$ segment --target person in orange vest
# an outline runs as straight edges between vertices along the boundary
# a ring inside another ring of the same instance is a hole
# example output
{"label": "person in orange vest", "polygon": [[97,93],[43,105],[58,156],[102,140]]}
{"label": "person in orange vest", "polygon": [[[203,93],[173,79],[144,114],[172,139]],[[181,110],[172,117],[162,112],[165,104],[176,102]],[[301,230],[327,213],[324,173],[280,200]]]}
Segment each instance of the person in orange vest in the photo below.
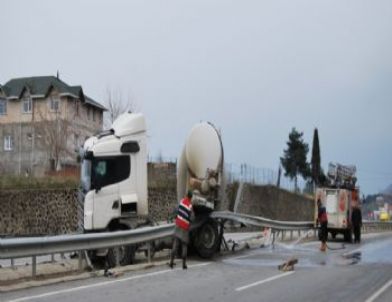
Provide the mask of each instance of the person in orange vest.
{"label": "person in orange vest", "polygon": [[177,253],[178,253],[178,249],[181,243],[182,253],[183,269],[187,269],[186,261],[187,255],[187,246],[189,242],[189,233],[191,218],[193,212],[191,200],[192,200],[193,192],[189,190],[186,195],[181,201],[177,209],[177,214],[175,220],[175,228],[173,240],[173,244],[171,252],[170,262],[169,265],[172,269],[174,265],[174,259]]}
{"label": "person in orange vest", "polygon": [[318,212],[318,217],[317,221],[320,227],[319,228],[319,238],[321,242],[320,251],[321,251],[325,252],[327,247],[326,240],[327,242],[328,232],[327,228],[328,226],[328,220],[327,216],[326,209],[322,204],[320,199],[317,200]]}

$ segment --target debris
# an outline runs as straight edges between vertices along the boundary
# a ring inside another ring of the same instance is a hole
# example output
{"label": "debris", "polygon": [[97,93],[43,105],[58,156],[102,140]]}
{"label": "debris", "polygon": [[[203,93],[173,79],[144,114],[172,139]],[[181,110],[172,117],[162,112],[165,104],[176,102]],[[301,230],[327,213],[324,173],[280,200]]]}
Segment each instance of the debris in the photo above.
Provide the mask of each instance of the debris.
{"label": "debris", "polygon": [[291,258],[282,264],[278,266],[278,269],[285,272],[289,271],[293,271],[294,269],[294,265],[298,263],[298,259],[294,258]]}
{"label": "debris", "polygon": [[125,273],[121,272],[118,272],[114,271],[114,272],[109,270],[105,270],[104,272],[104,276],[107,277],[117,278],[118,277],[123,275]]}

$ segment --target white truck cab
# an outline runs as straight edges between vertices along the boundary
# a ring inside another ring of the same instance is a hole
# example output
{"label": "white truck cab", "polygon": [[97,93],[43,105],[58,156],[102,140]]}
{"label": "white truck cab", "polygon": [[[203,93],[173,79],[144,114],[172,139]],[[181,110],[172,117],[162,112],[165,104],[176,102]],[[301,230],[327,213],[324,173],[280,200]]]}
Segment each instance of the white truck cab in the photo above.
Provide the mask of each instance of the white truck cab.
{"label": "white truck cab", "polygon": [[114,122],[111,129],[101,133],[86,140],[83,149],[81,177],[81,184],[84,202],[84,230],[91,231],[112,229],[111,224],[118,224],[119,220],[131,217],[147,217],[148,213],[147,190],[147,141],[145,117],[141,114],[124,113]]}

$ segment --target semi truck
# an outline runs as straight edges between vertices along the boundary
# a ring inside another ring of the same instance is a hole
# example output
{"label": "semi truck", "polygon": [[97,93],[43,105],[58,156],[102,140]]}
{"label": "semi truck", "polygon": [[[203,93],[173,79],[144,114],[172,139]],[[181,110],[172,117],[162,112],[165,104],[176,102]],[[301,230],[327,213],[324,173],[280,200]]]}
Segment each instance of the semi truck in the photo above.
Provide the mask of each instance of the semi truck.
{"label": "semi truck", "polygon": [[[147,131],[145,118],[143,114],[126,112],[119,116],[113,123],[111,128],[87,139],[80,152],[81,160],[81,188],[79,196],[84,211],[83,216],[83,226],[85,232],[97,232],[133,229],[143,226],[154,224],[149,214],[148,198],[147,159]],[[177,174],[177,185],[178,201],[182,198],[189,189],[193,190],[192,202],[194,206],[195,218],[191,232],[191,245],[201,257],[211,257],[219,247],[221,237],[219,225],[208,215],[217,208],[221,199],[221,192],[223,173],[223,146],[219,132],[211,123],[202,122],[197,124],[192,128],[186,141],[178,163]],[[91,251],[91,258],[104,257],[109,265],[113,266],[117,263],[124,265],[132,263],[137,246],[124,246],[117,249],[110,249]]]}
{"label": "semi truck", "polygon": [[[337,163],[330,163],[327,176],[328,182],[325,186],[320,187],[316,189],[315,200],[315,204],[319,199],[326,209],[328,220],[328,231],[334,239],[339,234],[343,235],[345,241],[350,242],[352,241],[352,234],[351,215],[353,207],[360,205],[360,194],[359,187],[356,187],[356,167],[351,165],[344,165]],[[317,219],[317,206],[315,206],[315,219]]]}

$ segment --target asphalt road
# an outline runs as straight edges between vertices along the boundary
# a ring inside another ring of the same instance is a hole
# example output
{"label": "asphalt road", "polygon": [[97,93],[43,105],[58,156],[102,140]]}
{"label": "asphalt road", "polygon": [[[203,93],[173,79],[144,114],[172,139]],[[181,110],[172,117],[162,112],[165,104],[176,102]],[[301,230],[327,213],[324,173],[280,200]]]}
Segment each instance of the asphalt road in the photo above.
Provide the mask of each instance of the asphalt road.
{"label": "asphalt road", "polygon": [[[106,301],[223,301],[328,301],[392,301],[392,233],[376,236],[367,236],[361,245],[348,245],[343,247],[341,242],[329,242],[330,249],[325,253],[318,252],[318,242],[311,242],[299,245],[277,244],[274,249],[268,248],[258,248],[217,258],[210,262],[195,260],[189,261],[189,269],[184,271],[178,261],[178,268],[171,270],[166,267],[155,268],[144,271],[128,273],[118,278],[98,278],[30,289],[2,294],[0,300],[9,302],[34,301],[53,301],[60,302],[91,301],[95,302]],[[293,272],[279,272],[276,265],[291,257],[296,257],[300,261]]]}

